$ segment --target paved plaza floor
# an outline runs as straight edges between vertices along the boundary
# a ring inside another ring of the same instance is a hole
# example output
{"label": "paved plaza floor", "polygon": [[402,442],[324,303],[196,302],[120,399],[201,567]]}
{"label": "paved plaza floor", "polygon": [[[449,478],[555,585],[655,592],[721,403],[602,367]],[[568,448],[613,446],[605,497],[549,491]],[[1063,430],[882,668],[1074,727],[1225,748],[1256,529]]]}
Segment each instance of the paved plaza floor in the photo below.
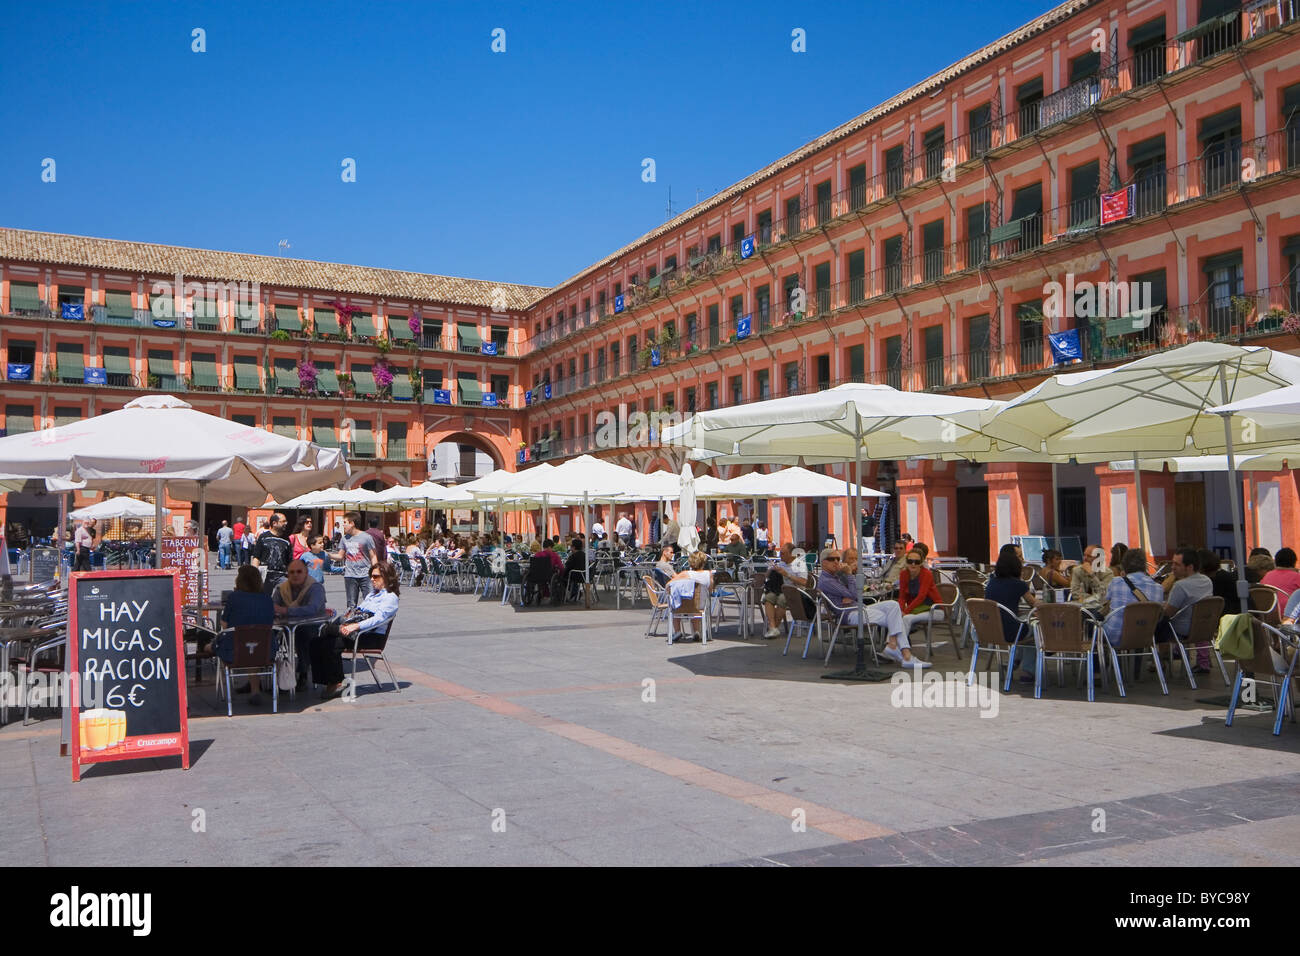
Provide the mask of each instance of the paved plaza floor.
{"label": "paved plaza floor", "polygon": [[[1131,686],[1127,700],[1100,690],[1093,704],[1072,679],[1034,699],[1032,685],[1017,685],[993,707],[899,707],[903,693],[891,684],[824,680],[822,661],[781,654],[784,640],[740,640],[728,624],[706,645],[646,637],[647,608],[520,608],[470,595],[406,590],[388,648],[402,691],[360,677],[356,701],[282,696],[280,713],[238,697],[230,719],[208,683],[190,689],[191,768],[169,759],[96,765],[73,784],[54,715],[0,727],[0,864],[100,865],[611,864],[863,865],[874,864],[1228,865],[1291,862],[1300,848],[1300,727],[1288,721],[1275,739],[1271,714],[1243,712],[1229,729],[1219,674],[1194,692],[1179,667],[1164,698],[1153,675]],[[942,627],[935,630],[935,672],[964,671]],[[343,606],[342,580],[327,583],[331,607]],[[831,670],[851,666],[851,651],[836,649]],[[213,591],[232,586],[233,574],[216,573]]]}

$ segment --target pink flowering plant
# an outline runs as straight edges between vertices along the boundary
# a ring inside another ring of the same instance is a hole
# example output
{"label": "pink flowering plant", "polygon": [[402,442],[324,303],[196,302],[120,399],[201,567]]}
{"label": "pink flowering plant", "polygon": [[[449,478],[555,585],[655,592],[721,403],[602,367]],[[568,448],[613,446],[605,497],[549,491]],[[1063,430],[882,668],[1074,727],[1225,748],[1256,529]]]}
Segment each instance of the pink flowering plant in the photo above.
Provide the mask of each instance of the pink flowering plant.
{"label": "pink flowering plant", "polygon": [[301,388],[309,391],[315,388],[318,375],[318,370],[309,359],[304,359],[298,362],[297,368],[300,385]]}
{"label": "pink flowering plant", "polygon": [[377,387],[381,389],[386,389],[390,387],[394,379],[394,375],[391,366],[384,362],[378,362],[373,367],[373,375]]}
{"label": "pink flowering plant", "polygon": [[422,319],[418,311],[408,319],[408,326],[414,336],[420,336],[422,332]]}

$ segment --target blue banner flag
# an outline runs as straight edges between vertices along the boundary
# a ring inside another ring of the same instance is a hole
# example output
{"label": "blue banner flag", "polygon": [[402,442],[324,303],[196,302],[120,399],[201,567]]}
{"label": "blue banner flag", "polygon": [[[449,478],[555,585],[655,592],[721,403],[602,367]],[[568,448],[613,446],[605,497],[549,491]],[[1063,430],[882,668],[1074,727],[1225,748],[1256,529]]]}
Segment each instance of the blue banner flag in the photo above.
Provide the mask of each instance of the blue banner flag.
{"label": "blue banner flag", "polygon": [[72,320],[84,320],[84,305],[75,303],[62,303],[61,308],[62,318]]}
{"label": "blue banner flag", "polygon": [[652,348],[651,353],[651,366],[658,367],[661,363],[661,356],[660,351],[656,348]]}
{"label": "blue banner flag", "polygon": [[499,404],[497,395],[493,392],[483,393],[482,402],[483,407],[498,407]]}
{"label": "blue banner flag", "polygon": [[549,400],[552,396],[552,387],[550,383],[546,383],[544,386],[544,398]]}
{"label": "blue banner flag", "polygon": [[755,251],[755,237],[752,235],[744,238],[741,243],[740,250],[741,258],[744,259],[752,257]]}
{"label": "blue banner flag", "polygon": [[451,401],[450,390],[446,389],[433,389],[434,403],[439,404],[450,405]]}
{"label": "blue banner flag", "polygon": [[525,390],[525,405],[532,405],[532,397],[533,393],[532,390]]}
{"label": "blue banner flag", "polygon": [[1050,333],[1048,337],[1053,359],[1055,365],[1068,364],[1082,359],[1078,329],[1063,332]]}
{"label": "blue banner flag", "polygon": [[481,353],[484,355],[494,356],[498,354],[497,346],[495,342],[484,342],[481,346]]}
{"label": "blue banner flag", "polygon": [[738,340],[747,338],[751,335],[752,329],[752,314],[748,314],[741,317],[737,320],[737,336]]}
{"label": "blue banner flag", "polygon": [[624,311],[624,296],[620,294],[614,297],[614,312],[617,313]]}
{"label": "blue banner flag", "polygon": [[7,363],[7,379],[10,381],[32,381],[32,375],[33,365],[29,363]]}
{"label": "blue banner flag", "polygon": [[166,329],[175,328],[177,324],[176,319],[155,319],[151,320],[154,327]]}
{"label": "blue banner flag", "polygon": [[83,370],[83,383],[89,385],[107,385],[106,368],[85,367]]}

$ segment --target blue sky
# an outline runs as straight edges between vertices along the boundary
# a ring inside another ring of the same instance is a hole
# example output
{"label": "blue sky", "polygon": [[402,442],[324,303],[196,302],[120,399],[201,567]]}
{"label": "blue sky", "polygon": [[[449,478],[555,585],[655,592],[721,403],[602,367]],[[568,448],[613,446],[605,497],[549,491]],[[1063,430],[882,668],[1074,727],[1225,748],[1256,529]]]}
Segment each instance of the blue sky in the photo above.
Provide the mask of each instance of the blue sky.
{"label": "blue sky", "polygon": [[[714,193],[1047,10],[1049,1],[872,3],[256,3],[8,4],[0,40],[0,119],[7,138],[0,156],[0,225],[274,255],[282,238],[298,257],[552,286],[665,220],[670,186],[675,213]],[[807,53],[791,52],[791,30],[806,30]],[[356,183],[341,181],[343,158],[356,161]],[[55,159],[56,182],[40,181],[44,158]],[[505,53],[492,53],[492,30],[505,29]],[[195,27],[205,30],[206,53],[191,51]],[[642,182],[642,159],[656,163],[656,182]]]}

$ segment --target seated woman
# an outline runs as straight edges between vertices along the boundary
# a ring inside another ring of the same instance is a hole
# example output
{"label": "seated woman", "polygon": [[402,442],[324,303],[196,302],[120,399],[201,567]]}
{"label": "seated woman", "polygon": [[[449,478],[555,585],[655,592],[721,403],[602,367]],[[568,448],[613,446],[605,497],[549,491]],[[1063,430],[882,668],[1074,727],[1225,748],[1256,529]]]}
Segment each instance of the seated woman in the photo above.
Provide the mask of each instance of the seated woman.
{"label": "seated woman", "polygon": [[[235,589],[226,595],[221,614],[223,627],[230,628],[244,626],[269,626],[275,624],[275,611],[272,596],[263,592],[263,583],[260,571],[252,565],[242,565],[236,574]],[[234,659],[233,636],[224,632],[218,636],[214,644],[214,651],[227,665],[231,665]],[[238,688],[237,693],[253,693],[249,703],[260,704],[260,677],[251,677],[249,683]]]}
{"label": "seated woman", "polygon": [[1047,587],[1058,589],[1071,587],[1070,577],[1062,567],[1063,554],[1059,551],[1052,549],[1044,550],[1043,557],[1044,565],[1040,574]]}
{"label": "seated woman", "polygon": [[[1030,591],[1029,583],[1021,579],[1023,564],[1019,547],[1013,544],[1006,544],[1000,549],[993,575],[986,583],[985,598],[998,602],[1012,614],[1002,616],[1005,640],[1013,644],[1026,630],[1024,625],[1018,621],[1020,604],[1022,599],[1033,608],[1038,602]],[[1025,683],[1034,681],[1037,652],[1033,642],[1021,640],[1021,647],[1017,654],[1021,670],[1019,680]]]}
{"label": "seated woman", "polygon": [[[697,550],[688,555],[688,568],[672,576],[668,581],[669,603],[673,609],[679,607],[683,599],[688,599],[698,593],[697,586],[702,585],[705,590],[699,605],[703,609],[708,599],[708,589],[712,587],[713,581],[712,572],[704,569],[708,557],[705,552]],[[684,639],[694,639],[692,622],[685,620],[682,624],[682,632]]]}
{"label": "seated woman", "polygon": [[[943,621],[943,611],[931,609],[934,604],[942,604],[943,600],[931,571],[924,566],[924,554],[915,546],[906,556],[904,569],[900,572],[898,601],[904,617],[904,631],[909,634],[915,626],[931,621]],[[886,655],[894,659],[894,655],[887,646]]]}
{"label": "seated woman", "polygon": [[346,618],[339,618],[322,627],[319,635],[312,640],[310,647],[311,673],[315,681],[325,684],[322,701],[342,696],[344,678],[342,656],[343,648],[375,646],[359,635],[382,636],[398,610],[400,589],[396,567],[390,562],[371,564],[370,581],[373,589]]}
{"label": "seated woman", "polygon": [[570,543],[570,549],[564,563],[564,573],[566,584],[566,596],[573,593],[575,588],[580,588],[582,583],[586,581],[586,555],[581,537],[574,537]]}

